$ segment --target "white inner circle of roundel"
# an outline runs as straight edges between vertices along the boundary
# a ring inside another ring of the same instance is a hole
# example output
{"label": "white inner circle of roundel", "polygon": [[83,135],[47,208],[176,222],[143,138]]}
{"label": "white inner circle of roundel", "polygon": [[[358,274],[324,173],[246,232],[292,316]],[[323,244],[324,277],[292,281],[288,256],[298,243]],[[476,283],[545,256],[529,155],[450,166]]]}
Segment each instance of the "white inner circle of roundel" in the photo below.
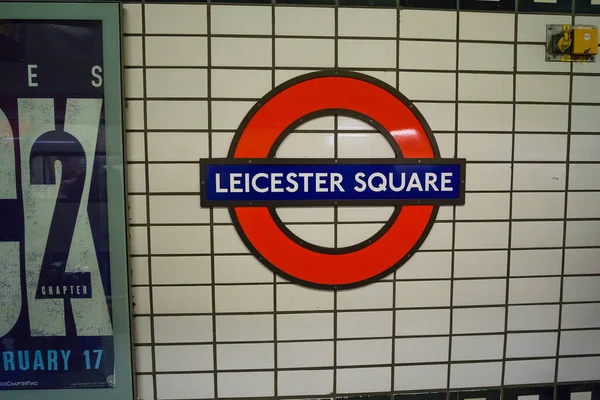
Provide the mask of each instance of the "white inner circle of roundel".
{"label": "white inner circle of roundel", "polygon": [[[345,116],[335,116],[331,115],[314,119],[299,126],[285,138],[275,153],[276,158],[316,158],[333,159],[336,153],[335,134],[336,130],[335,123],[337,118],[337,158],[395,158],[394,151],[384,136],[372,126],[360,120]],[[347,247],[363,242],[377,233],[389,219],[394,210],[394,206],[378,206],[360,207],[338,206],[337,224],[334,223],[335,207],[277,207],[276,213],[288,229],[299,238],[308,243],[326,248]],[[337,229],[337,247],[335,242]]]}

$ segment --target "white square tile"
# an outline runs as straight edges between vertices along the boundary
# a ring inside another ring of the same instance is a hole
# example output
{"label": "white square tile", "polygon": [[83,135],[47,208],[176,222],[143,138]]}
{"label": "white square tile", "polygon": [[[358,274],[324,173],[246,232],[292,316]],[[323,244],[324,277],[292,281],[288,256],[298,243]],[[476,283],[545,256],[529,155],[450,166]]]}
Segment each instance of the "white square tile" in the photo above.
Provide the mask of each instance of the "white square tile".
{"label": "white square tile", "polygon": [[454,103],[416,103],[414,104],[423,115],[432,130],[446,130],[453,131],[455,128],[455,116],[456,108]]}
{"label": "white square tile", "polygon": [[507,246],[508,242],[508,222],[499,222],[477,223],[473,222],[471,223],[456,223],[455,230],[456,237],[455,241],[456,249],[469,249],[502,248]]}
{"label": "white square tile", "polygon": [[201,373],[199,374],[161,374],[156,376],[157,396],[158,399],[208,399],[214,398],[214,373]]}
{"label": "white square tile", "polygon": [[565,165],[557,164],[524,164],[514,163],[513,190],[565,190],[565,178],[566,172]]}
{"label": "white square tile", "polygon": [[571,135],[570,154],[570,161],[600,161],[600,156],[598,153],[600,150],[600,140],[597,135]]}
{"label": "white square tile", "polygon": [[376,223],[368,224],[346,224],[337,226],[337,247],[343,247],[350,246],[368,240],[379,232],[383,227],[385,223]]}
{"label": "white square tile", "polygon": [[159,316],[154,318],[154,334],[156,343],[168,343],[207,342],[212,341],[213,334],[212,325],[212,316]]}
{"label": "white square tile", "polygon": [[275,5],[275,35],[302,35],[325,36],[333,36],[335,27],[334,9],[322,7],[283,7]]}
{"label": "white square tile", "polygon": [[484,335],[482,336],[460,336],[452,338],[452,361],[481,360],[490,360],[501,359],[503,356],[504,342],[504,335]]}
{"label": "white square tile", "polygon": [[600,265],[597,261],[600,257],[600,249],[566,249],[565,252],[564,271],[565,275],[574,274],[595,274],[600,273]]}
{"label": "white square tile", "polygon": [[198,193],[200,189],[199,169],[198,165],[192,164],[151,164],[149,167],[149,191],[157,193],[159,192]]}
{"label": "white square tile", "polygon": [[563,301],[566,302],[589,301],[600,301],[600,294],[598,290],[598,286],[600,282],[600,277],[596,276],[590,277],[565,277],[563,285]]}
{"label": "white square tile", "polygon": [[146,191],[146,170],[143,164],[136,164],[132,165],[127,165],[127,191],[130,193],[142,193]]}
{"label": "white square tile", "polygon": [[496,190],[501,191],[510,190],[511,182],[511,167],[509,163],[504,164],[467,164],[466,191],[483,190]]}
{"label": "white square tile", "polygon": [[552,332],[550,333],[530,333],[508,334],[507,337],[506,357],[511,358],[542,357],[547,356],[555,356],[557,345],[557,333]]}
{"label": "white square tile", "polygon": [[440,11],[422,10],[400,9],[400,38],[414,38],[437,39],[456,39],[456,27],[457,15],[455,11]]}
{"label": "white square tile", "polygon": [[207,71],[203,69],[146,69],[147,98],[158,97],[173,97],[177,98],[196,97],[206,97],[207,93]]}
{"label": "white square tile", "polygon": [[150,228],[152,250],[153,254],[182,254],[209,253],[210,249],[210,236],[209,227],[205,226],[154,226]]}
{"label": "white square tile", "polygon": [[218,98],[260,98],[271,90],[271,71],[261,70],[236,70],[216,69],[211,71],[211,95]]}
{"label": "white square tile", "polygon": [[570,81],[569,76],[543,75],[516,75],[516,101],[523,101],[550,102],[569,102]]}
{"label": "white square tile", "polygon": [[431,307],[450,306],[450,281],[405,281],[396,283],[396,307],[400,308],[423,307]]}
{"label": "white square tile", "polygon": [[258,285],[254,286],[248,285],[229,285],[225,286],[215,286],[215,302],[216,312],[264,312],[273,311],[273,288],[269,285]]}
{"label": "white square tile", "polygon": [[565,161],[567,152],[566,149],[567,135],[551,134],[553,135],[535,134],[522,134],[517,133],[515,136],[515,144],[514,155],[515,161]]}
{"label": "white square tile", "polygon": [[517,72],[557,72],[568,73],[570,68],[569,63],[551,62],[546,62],[545,44],[526,45],[520,44],[517,47]]}
{"label": "white square tile", "polygon": [[132,306],[134,315],[145,314],[149,314],[151,309],[150,305],[149,292],[149,287],[133,287],[131,295],[132,295]]}
{"label": "white square tile", "polygon": [[130,34],[138,34],[142,33],[142,25],[141,8],[141,4],[123,4],[122,8],[123,28],[123,33]]}
{"label": "white square tile", "polygon": [[600,218],[600,211],[597,207],[598,202],[600,199],[600,192],[573,192],[568,195],[568,203],[567,218]]}
{"label": "white square tile", "polygon": [[147,66],[207,66],[207,39],[203,37],[146,37],[146,49],[145,53]]}
{"label": "white square tile", "polygon": [[539,222],[514,222],[512,226],[512,248],[547,247],[559,247],[562,245],[563,235],[563,221],[541,221]]}
{"label": "white square tile", "polygon": [[340,39],[338,42],[338,62],[340,67],[349,68],[371,68],[394,68],[396,64],[396,42],[388,40],[358,40]]}
{"label": "white square tile", "polygon": [[557,192],[553,193],[527,192],[522,192],[518,193],[513,193],[513,219],[535,219],[558,218],[564,217],[564,206],[565,198],[564,193]]}
{"label": "white square tile", "polygon": [[506,285],[504,280],[494,279],[482,280],[462,280],[454,282],[453,298],[453,305],[457,306],[474,305],[486,305],[501,304],[505,303],[506,291]]}
{"label": "white square tile", "polygon": [[600,124],[600,106],[572,106],[572,118],[571,127],[572,131],[577,132],[598,132],[598,124]]}
{"label": "white square tile", "polygon": [[478,73],[474,74],[464,73],[459,73],[458,101],[512,101],[513,97],[513,76],[509,74],[486,74]]}
{"label": "white square tile", "polygon": [[443,335],[449,333],[450,309],[433,309],[431,310],[400,310],[396,311],[396,336],[427,335]]}
{"label": "white square tile", "polygon": [[153,287],[153,297],[154,313],[159,314],[175,314],[198,313],[210,313],[212,308],[211,291],[211,287],[174,287]]}
{"label": "white square tile", "polygon": [[393,316],[391,311],[380,311],[378,312],[346,312],[338,314],[338,337],[343,338],[375,337],[390,336],[392,331],[392,318]]}
{"label": "white square tile", "polygon": [[[312,207],[308,209],[305,207],[280,207],[275,209],[277,214],[282,221],[286,223],[303,222],[334,222],[334,207]],[[341,216],[343,207],[340,207],[338,211],[338,221],[343,222],[344,220]]]}
{"label": "white square tile", "polygon": [[133,317],[133,323],[135,344],[143,344],[150,343],[152,340],[151,336],[150,317]]}
{"label": "white square tile", "polygon": [[420,250],[437,250],[452,249],[452,225],[449,223],[435,223],[430,232],[420,248]]}
{"label": "white square tile", "polygon": [[126,160],[127,162],[136,161],[145,161],[145,140],[143,132],[126,132],[126,146],[125,144]]}
{"label": "white square tile", "polygon": [[564,105],[543,105],[521,104],[516,104],[515,129],[519,131],[535,131],[542,132],[546,131],[565,132],[568,128],[568,106]]}
{"label": "white square tile", "polygon": [[546,360],[511,361],[506,362],[505,373],[505,384],[511,384],[540,383],[549,383],[554,381],[555,365],[555,359],[548,359]]}
{"label": "white square tile", "polygon": [[598,233],[600,230],[600,221],[592,220],[586,221],[568,221],[566,231],[566,246],[574,247],[583,246],[600,246],[600,237]]}
{"label": "white square tile", "polygon": [[391,370],[390,366],[385,368],[362,368],[342,369],[337,372],[337,390],[341,393],[367,393],[379,391],[389,391],[391,388]]}
{"label": "white square tile", "polygon": [[508,330],[511,331],[534,330],[556,330],[558,326],[559,305],[534,305],[532,306],[510,306],[508,312]]}
{"label": "white square tile", "polygon": [[505,134],[491,134],[487,133],[481,134],[474,134],[462,133],[458,135],[458,153],[459,157],[465,158],[469,161],[510,161],[512,154],[512,139],[511,135]]}
{"label": "white square tile", "polygon": [[320,313],[316,314],[286,314],[277,316],[277,336],[278,340],[297,340],[320,339],[332,339],[334,326],[333,319],[333,314],[329,313]]}
{"label": "white square tile", "polygon": [[147,234],[147,227],[130,227],[129,230],[130,238],[129,245],[130,255],[144,255],[148,253]]}
{"label": "white square tile", "polygon": [[571,24],[571,17],[566,15],[544,15],[526,14],[519,14],[518,23],[518,41],[523,42],[536,42],[545,43],[546,37],[546,25],[551,24],[567,25]]}
{"label": "white square tile", "polygon": [[597,316],[600,315],[600,304],[591,304],[567,304],[563,305],[562,311],[561,329],[580,328],[589,328],[600,327],[600,321]]}
{"label": "white square tile", "polygon": [[217,383],[219,390],[219,396],[228,397],[239,397],[243,398],[249,396],[257,397],[264,396],[272,396],[274,391],[274,372],[243,372],[239,373],[217,373]]}
{"label": "white square tile", "polygon": [[419,72],[409,72],[399,71],[399,91],[412,101],[427,100],[436,100],[455,101],[455,83],[456,77],[455,73]]}
{"label": "white square tile", "polygon": [[[216,337],[219,342],[227,342],[273,340],[274,326],[274,320],[273,315],[220,315],[216,317]],[[278,318],[278,324],[281,320],[282,316]],[[284,339],[282,336],[277,338]]]}
{"label": "white square tile", "polygon": [[271,343],[252,343],[250,344],[221,344],[217,346],[217,368],[220,370],[233,370],[256,369],[270,369],[274,368],[274,345]]}
{"label": "white square tile", "polygon": [[561,281],[559,277],[543,278],[531,278],[511,278],[509,281],[509,304],[534,303],[541,303],[558,302],[560,299]]}
{"label": "white square tile", "polygon": [[334,293],[329,291],[316,291],[310,288],[303,287],[298,285],[277,285],[277,311],[312,310],[333,310],[334,298]]}
{"label": "white square tile", "polygon": [[237,232],[233,226],[216,226],[213,228],[214,254],[225,253],[243,254],[249,252],[246,246],[242,241]]}
{"label": "white square tile", "polygon": [[337,365],[344,366],[359,365],[390,364],[392,361],[392,340],[391,339],[367,340],[345,340],[337,342]]}
{"label": "white square tile", "polygon": [[282,371],[278,373],[278,389],[279,395],[307,395],[320,396],[332,393],[333,389],[333,370],[304,370],[302,371]]}
{"label": "white square tile", "polygon": [[590,349],[597,349],[600,345],[600,331],[594,330],[590,330],[588,331],[566,331],[561,333],[560,355],[590,354]]}
{"label": "white square tile", "polygon": [[382,9],[356,8],[340,8],[338,11],[338,36],[363,36],[386,37],[395,37],[397,28],[397,13],[395,9],[391,8]]}
{"label": "white square tile", "polygon": [[458,106],[458,118],[459,116],[458,129],[461,131],[512,131],[513,106],[509,104],[470,104],[460,103]]}
{"label": "white square tile", "polygon": [[594,102],[600,102],[600,93],[593,89],[600,85],[600,77],[596,76],[573,76],[573,97],[572,101],[575,103],[580,102],[585,102],[589,103]]}
{"label": "white square tile", "polygon": [[[449,337],[433,337],[431,338],[414,338],[396,339],[394,363],[412,363],[435,362],[448,361]],[[448,326],[448,321],[445,322]]]}
{"label": "white square tile", "polygon": [[465,43],[459,43],[459,70],[466,70],[493,71],[513,71],[514,52],[513,45],[497,44]]}
{"label": "white square tile", "polygon": [[214,66],[230,66],[263,67],[272,67],[271,39],[261,38],[211,38],[211,64]]}
{"label": "white square tile", "polygon": [[207,18],[205,5],[189,4],[146,4],[145,10],[146,34],[202,34],[206,33]]}
{"label": "white square tile", "polygon": [[482,386],[499,386],[502,378],[502,362],[497,362],[495,363],[475,363],[455,364],[451,365],[450,382],[450,388],[456,388]]}
{"label": "white square tile", "polygon": [[506,276],[507,264],[507,251],[501,250],[499,251],[456,251],[454,257],[454,277],[489,277]]}
{"label": "white square tile", "polygon": [[142,43],[142,37],[123,37],[123,62],[124,66],[142,66],[143,62]]}
{"label": "white square tile", "polygon": [[421,279],[434,278],[450,278],[451,272],[451,252],[447,251],[433,252],[418,252],[413,255],[407,263],[397,270],[396,275],[399,280]]}
{"label": "white square tile", "polygon": [[128,215],[130,223],[146,223],[146,197],[141,195],[129,195],[128,198]]}
{"label": "white square tile", "polygon": [[509,213],[510,193],[467,193],[465,199],[465,205],[456,208],[456,220],[497,219],[508,219]]}
{"label": "white square tile", "polygon": [[212,101],[212,129],[228,129],[233,130],[237,129],[239,125],[248,112],[254,105],[255,103],[251,101]]}
{"label": "white square tile", "polygon": [[314,367],[319,367],[332,366],[334,358],[334,345],[333,341],[320,341],[318,342],[301,342],[279,343],[277,352],[279,368]]}
{"label": "white square tile", "polygon": [[206,284],[211,282],[211,277],[210,256],[182,256],[172,257],[168,256],[166,257],[152,257],[152,274],[153,284]]}
{"label": "white square tile", "polygon": [[184,345],[182,346],[155,346],[156,368],[156,372],[193,371],[209,371],[213,369],[213,345]]}
{"label": "white square tile", "polygon": [[568,185],[570,190],[584,189],[589,190],[600,189],[600,165],[596,164],[571,164],[569,170],[569,180]]}
{"label": "white square tile", "polygon": [[152,375],[136,375],[136,388],[137,394],[139,399],[150,398],[155,398],[154,393],[154,381]]}
{"label": "white square tile", "polygon": [[511,276],[525,276],[548,275],[560,275],[561,271],[562,257],[562,250],[558,249],[550,249],[548,250],[515,250],[511,251]]}
{"label": "white square tile", "polygon": [[477,333],[500,332],[504,332],[504,318],[505,316],[504,307],[488,307],[484,308],[471,308],[453,309],[453,320],[452,322],[453,328],[452,332],[456,334],[465,333]]}
{"label": "white square tile", "polygon": [[288,229],[296,236],[303,240],[318,246],[333,248],[334,246],[335,235],[334,232],[335,228],[333,224],[329,225],[316,225],[288,225]]}
{"label": "white square tile", "polygon": [[514,28],[515,18],[514,14],[473,12],[466,12],[460,14],[460,21],[459,38],[462,40],[478,40],[501,41],[510,41],[514,40]]}
{"label": "white square tile", "polygon": [[154,100],[147,102],[147,110],[148,114],[147,119],[148,129],[166,130],[175,129],[205,129],[207,126],[207,103],[204,101],[194,101],[190,100],[182,101],[162,101]]}
{"label": "white square tile", "polygon": [[215,271],[215,283],[248,283],[253,282],[258,283],[273,282],[273,273],[261,263],[252,255],[217,255],[214,257]]}
{"label": "white square tile", "polygon": [[337,305],[338,309],[356,309],[379,308],[389,308],[393,306],[393,282],[377,282],[359,288],[341,291],[337,292]]}
{"label": "white square tile", "polygon": [[399,44],[399,69],[445,70],[456,70],[456,43],[452,42],[418,41],[411,41],[401,40]]}
{"label": "white square tile", "polygon": [[323,67],[334,67],[334,40],[330,39],[281,39],[279,38],[275,40],[275,65],[279,67],[310,67],[314,68]]}
{"label": "white square tile", "polygon": [[558,376],[558,381],[563,382],[592,380],[596,380],[600,379],[600,357],[586,357],[582,358],[560,358],[558,368],[559,369]]}
{"label": "white square tile", "polygon": [[126,98],[139,98],[143,97],[143,73],[141,68],[129,68],[127,69],[123,69],[123,73],[124,93]]}
{"label": "white square tile", "polygon": [[[572,392],[570,395],[571,400],[591,400],[592,396],[592,392],[586,391],[588,392]],[[594,0],[592,2],[592,4],[594,4]]]}
{"label": "white square tile", "polygon": [[272,24],[271,7],[267,6],[247,5],[249,6],[227,5],[221,5],[217,4],[212,6],[210,10],[211,18],[211,34],[259,35],[270,35],[272,32]]}
{"label": "white square tile", "polygon": [[447,372],[448,364],[442,364],[438,365],[399,366],[394,368],[395,377],[394,382],[395,390],[420,390],[425,389],[429,390],[434,389],[441,389],[447,387]]}
{"label": "white square tile", "polygon": [[140,130],[144,129],[144,106],[142,101],[126,101],[125,106],[125,128],[128,130]]}
{"label": "white square tile", "polygon": [[148,148],[148,157],[149,161],[193,161],[197,162],[200,158],[208,158],[209,153],[208,148],[208,133],[198,132],[151,132],[147,134]]}

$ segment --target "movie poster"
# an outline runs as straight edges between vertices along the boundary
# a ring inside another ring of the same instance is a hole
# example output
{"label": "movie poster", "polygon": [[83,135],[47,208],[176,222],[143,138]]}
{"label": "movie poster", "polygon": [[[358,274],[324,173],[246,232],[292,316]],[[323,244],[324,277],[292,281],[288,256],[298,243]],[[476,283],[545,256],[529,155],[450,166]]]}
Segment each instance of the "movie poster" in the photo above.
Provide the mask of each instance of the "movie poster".
{"label": "movie poster", "polygon": [[2,20],[0,27],[0,390],[87,388],[114,388],[114,356],[111,299],[111,271],[109,242],[105,145],[102,28],[102,21],[76,21]]}

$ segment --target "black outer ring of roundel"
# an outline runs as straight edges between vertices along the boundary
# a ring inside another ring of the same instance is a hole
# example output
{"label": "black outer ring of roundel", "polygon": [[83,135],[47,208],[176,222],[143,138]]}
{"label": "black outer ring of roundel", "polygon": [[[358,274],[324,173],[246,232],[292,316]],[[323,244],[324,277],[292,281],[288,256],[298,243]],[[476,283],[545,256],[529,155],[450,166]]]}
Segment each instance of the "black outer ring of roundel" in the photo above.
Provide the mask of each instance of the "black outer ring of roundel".
{"label": "black outer ring of roundel", "polygon": [[[375,85],[385,90],[401,101],[410,109],[421,125],[426,133],[432,148],[434,156],[431,160],[440,159],[440,153],[434,136],[429,125],[413,103],[393,87],[386,83],[370,76],[341,69],[329,69],[302,75],[287,81],[276,87],[260,99],[248,112],[237,129],[233,139],[226,159],[233,160],[236,148],[243,132],[250,121],[266,102],[284,90],[301,82],[322,77],[346,77],[361,80]],[[363,281],[345,285],[326,285],[305,281],[285,273],[267,260],[255,249],[244,233],[237,218],[234,207],[229,207],[229,212],[234,226],[240,238],[253,255],[257,259],[274,273],[294,283],[315,289],[336,290],[343,290],[361,287],[380,280],[407,262],[421,246],[429,234],[435,222],[439,209],[439,204],[433,204],[433,210],[428,222],[419,239],[407,254],[383,272]],[[318,247],[320,253],[340,254],[340,249],[345,253],[355,252],[372,243],[373,239],[383,236],[391,226],[400,211],[401,206],[396,206],[394,211],[384,226],[373,237],[355,245],[341,249]],[[398,159],[402,157],[402,153],[397,143],[391,139],[391,134],[387,131],[381,132],[391,145]],[[464,191],[465,179],[464,170],[465,160],[456,159],[456,163],[462,162],[462,173],[461,204],[464,203]],[[364,121],[364,115],[350,110],[344,110],[343,114]],[[296,235],[289,235],[291,240],[308,249],[307,244],[299,239]],[[279,218],[275,218],[275,222],[283,232],[290,232]],[[299,124],[296,120],[284,132],[290,133]],[[270,207],[271,215],[275,214],[274,207],[281,206],[276,202]],[[380,127],[376,120],[372,122],[375,127]],[[325,115],[316,112],[314,118]],[[270,163],[276,164],[278,160],[273,158]],[[206,191],[201,189],[201,196],[205,195]],[[360,201],[355,201],[353,205],[360,205]],[[207,159],[206,164],[216,160]],[[203,166],[204,160],[201,160],[201,169]],[[270,153],[268,157],[272,157],[274,153]],[[273,147],[281,143],[277,142]]]}

